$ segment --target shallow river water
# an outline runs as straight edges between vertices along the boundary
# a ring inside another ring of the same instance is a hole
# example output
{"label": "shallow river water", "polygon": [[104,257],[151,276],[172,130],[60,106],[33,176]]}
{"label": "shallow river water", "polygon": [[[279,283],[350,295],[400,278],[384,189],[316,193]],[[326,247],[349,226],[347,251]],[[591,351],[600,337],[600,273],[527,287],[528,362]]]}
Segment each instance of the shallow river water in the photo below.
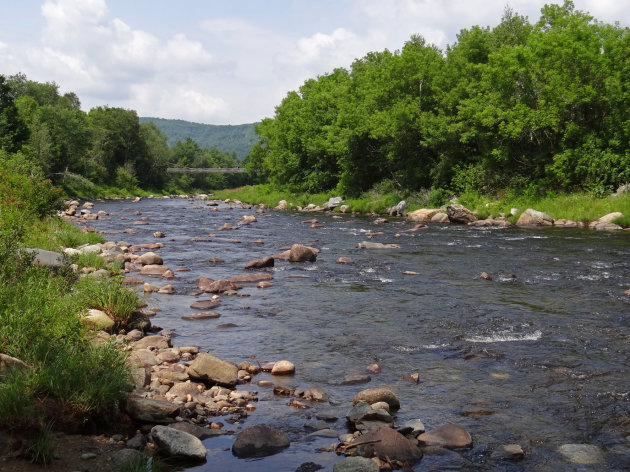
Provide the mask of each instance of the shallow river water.
{"label": "shallow river water", "polygon": [[[217,231],[225,222],[236,226],[239,218],[255,211],[220,204],[216,212],[203,201],[148,199],[135,203],[128,201],[97,202],[94,211],[103,210],[113,215],[90,223],[112,241],[155,242],[153,231],[166,232],[160,253],[170,269],[189,268],[189,272],[176,272],[176,295],[150,295],[148,303],[161,309],[151,322],[172,332],[175,346],[195,344],[218,357],[238,363],[253,357],[262,364],[287,358],[297,366],[294,377],[278,378],[262,373],[251,384],[237,387],[258,392],[257,409],[238,424],[225,424],[234,431],[262,422],[285,430],[293,443],[282,453],[260,459],[235,459],[230,451],[235,435],[206,439],[208,462],[187,471],[293,471],[303,462],[315,462],[329,471],[340,456],[324,451],[335,439],[308,437],[303,424],[320,409],[333,409],[341,418],[331,426],[341,433],[347,432],[344,419],[358,390],[385,385],[401,400],[396,424],[419,417],[430,431],[448,422],[463,425],[473,436],[474,448],[445,456],[425,456],[414,471],[435,470],[630,470],[630,298],[622,293],[630,287],[630,234],[571,229],[497,229],[434,225],[417,232],[401,232],[413,225],[398,218],[377,225],[372,218],[269,211],[257,217],[259,221],[232,231]],[[321,249],[316,263],[299,264],[277,261],[274,268],[264,269],[273,275],[273,286],[262,290],[251,284],[243,289],[250,297],[221,297],[218,320],[185,321],[180,318],[189,312],[200,275],[218,280],[242,273],[248,261],[280,252],[295,242]],[[272,390],[255,385],[263,379],[298,388],[320,385],[331,397],[331,403],[300,410],[290,407],[286,398],[274,397]],[[602,450],[604,464],[584,466],[568,462],[558,451],[559,445],[594,444]],[[519,443],[527,454],[520,462],[498,462],[489,457],[499,445]],[[367,365],[377,362],[383,370],[366,385],[341,386],[346,374],[364,374]],[[356,248],[358,241],[399,243],[400,249],[374,250]],[[401,376],[418,372],[419,384],[406,383]],[[302,221],[316,217],[324,228],[312,228]],[[354,264],[336,264],[340,256],[352,257]],[[148,224],[134,225],[140,211]],[[492,276],[492,282],[478,278],[483,270]],[[209,263],[211,257],[223,258],[222,265]],[[234,323],[234,328],[217,328],[223,323]],[[126,228],[136,229],[138,234],[121,233]],[[158,286],[167,281],[145,278]],[[366,233],[384,232],[369,239]],[[191,242],[195,236],[209,240]]]}

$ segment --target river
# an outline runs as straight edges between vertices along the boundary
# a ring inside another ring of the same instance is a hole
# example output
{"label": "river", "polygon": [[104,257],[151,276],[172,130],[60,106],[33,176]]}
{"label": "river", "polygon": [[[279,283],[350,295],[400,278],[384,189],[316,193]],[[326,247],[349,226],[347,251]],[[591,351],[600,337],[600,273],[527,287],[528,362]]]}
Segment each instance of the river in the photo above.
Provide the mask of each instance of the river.
{"label": "river", "polygon": [[[254,209],[207,206],[206,202],[181,199],[145,199],[137,203],[126,200],[96,202],[94,211],[105,210],[111,216],[88,222],[112,241],[155,242],[153,231],[167,233],[160,253],[170,269],[185,268],[191,271],[176,272],[175,295],[151,294],[148,303],[161,309],[151,322],[174,333],[173,342],[178,346],[194,344],[220,358],[238,363],[253,357],[261,363],[286,359],[296,364],[295,376],[280,379],[264,373],[239,388],[258,391],[257,409],[239,424],[225,426],[233,431],[262,422],[285,430],[293,443],[282,453],[260,459],[238,460],[229,452],[235,436],[223,436],[203,441],[209,451],[207,464],[186,469],[192,471],[293,471],[302,463],[312,461],[329,471],[340,456],[319,450],[333,444],[335,439],[306,437],[305,422],[320,409],[333,409],[341,419],[331,425],[341,433],[348,432],[343,419],[351,407],[353,395],[364,388],[387,386],[401,399],[396,424],[419,417],[430,431],[446,423],[460,424],[473,435],[474,448],[445,456],[426,456],[413,470],[630,470],[630,297],[623,294],[630,286],[630,234],[574,229],[481,228],[435,225],[416,232],[402,232],[413,225],[398,218],[376,225],[374,218],[345,216],[336,219],[331,214],[266,211],[253,223],[235,230],[218,231],[226,222],[236,226],[240,216],[254,214]],[[266,271],[273,275],[273,286],[260,290],[253,284],[242,289],[250,297],[221,297],[218,320],[184,321],[180,317],[190,312],[199,276],[221,279],[243,273],[247,261],[280,252],[295,242],[321,249],[316,263],[294,264],[279,261]],[[274,397],[271,389],[256,386],[259,379],[298,388],[320,385],[330,396],[330,404],[295,410],[286,398]],[[583,467],[566,461],[557,448],[566,443],[592,444],[601,448],[605,463]],[[500,444],[520,443],[527,455],[519,462],[495,462],[490,455]],[[383,368],[367,385],[341,385],[346,374],[361,374],[374,362]],[[365,240],[399,244],[401,248],[381,250],[357,249],[357,243]],[[401,379],[404,374],[419,373],[417,385]],[[313,228],[302,221],[316,217],[323,227]],[[353,264],[335,263],[341,257],[352,257]],[[209,262],[213,256],[225,260],[220,265]],[[491,281],[478,278],[483,271],[491,275]],[[142,215],[148,225],[133,225]],[[150,282],[161,286],[168,282],[153,278]],[[127,228],[138,230],[136,235],[121,232]],[[384,233],[368,239],[368,233]],[[236,326],[218,328],[228,322]]]}

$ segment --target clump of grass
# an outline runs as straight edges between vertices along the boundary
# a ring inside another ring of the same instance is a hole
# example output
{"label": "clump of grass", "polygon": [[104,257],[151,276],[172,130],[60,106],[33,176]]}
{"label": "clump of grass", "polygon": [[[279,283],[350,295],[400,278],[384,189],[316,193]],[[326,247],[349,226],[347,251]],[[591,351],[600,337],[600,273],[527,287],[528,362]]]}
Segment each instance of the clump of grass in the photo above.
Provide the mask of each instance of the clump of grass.
{"label": "clump of grass", "polygon": [[107,267],[107,263],[103,257],[99,254],[93,253],[84,253],[71,256],[72,262],[76,264],[80,267],[91,267],[99,269]]}
{"label": "clump of grass", "polygon": [[34,372],[30,369],[25,371],[23,370],[13,369],[0,378],[0,422],[10,425],[15,428],[29,423],[34,411],[34,391],[33,386]]}
{"label": "clump of grass", "polygon": [[613,222],[618,225],[624,228],[629,228],[630,226],[630,213],[629,215],[625,215],[621,217],[616,218]]}
{"label": "clump of grass", "polygon": [[26,450],[26,456],[30,458],[31,462],[38,464],[47,465],[52,463],[57,444],[52,431],[53,423],[51,420],[40,430],[38,435],[29,445]]}
{"label": "clump of grass", "polygon": [[104,311],[110,316],[119,327],[125,327],[130,321],[134,311],[142,305],[136,293],[122,285],[119,280],[113,279],[96,279],[87,277],[78,282],[77,287],[82,301],[86,306]]}

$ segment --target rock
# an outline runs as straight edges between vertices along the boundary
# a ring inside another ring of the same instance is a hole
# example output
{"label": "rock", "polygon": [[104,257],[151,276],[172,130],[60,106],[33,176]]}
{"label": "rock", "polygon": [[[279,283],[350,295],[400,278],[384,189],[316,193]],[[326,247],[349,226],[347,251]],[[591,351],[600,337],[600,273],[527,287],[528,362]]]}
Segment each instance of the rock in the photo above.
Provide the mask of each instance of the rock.
{"label": "rock", "polygon": [[315,472],[324,468],[320,465],[312,462],[307,462],[302,464],[294,471],[297,472]]}
{"label": "rock", "polygon": [[220,317],[219,313],[212,311],[204,311],[200,312],[188,314],[181,317],[182,320],[193,321],[200,320],[215,319]]}
{"label": "rock", "polygon": [[170,284],[168,284],[158,289],[158,293],[163,294],[172,294],[176,292],[176,290],[174,286]]}
{"label": "rock", "polygon": [[164,232],[160,231],[157,231],[153,233],[153,237],[158,238],[162,238],[166,237],[166,234]]}
{"label": "rock", "polygon": [[317,257],[316,253],[312,248],[308,247],[298,244],[293,244],[290,250],[288,261],[290,262],[315,262]]}
{"label": "rock", "polygon": [[371,404],[381,401],[387,402],[391,409],[395,410],[400,408],[400,404],[398,399],[392,391],[386,388],[378,387],[380,388],[373,388],[364,390],[355,395],[353,399],[353,404],[356,404],[362,401]]}
{"label": "rock", "polygon": [[128,397],[125,403],[125,407],[127,412],[132,419],[149,423],[168,423],[173,422],[175,417],[179,415],[180,410],[178,406],[167,401],[143,398]]}
{"label": "rock", "polygon": [[353,264],[354,262],[352,258],[348,257],[339,257],[336,262],[338,264]]}
{"label": "rock", "polygon": [[492,281],[492,277],[486,272],[482,272],[479,278],[483,280]]}
{"label": "rock", "polygon": [[367,365],[366,371],[373,374],[377,374],[381,372],[381,367],[377,364],[372,364],[368,366]]}
{"label": "rock", "polygon": [[594,445],[586,444],[564,444],[557,449],[569,462],[586,465],[599,464],[605,463],[603,454],[600,448]]}
{"label": "rock", "polygon": [[467,224],[472,222],[477,221],[477,217],[469,210],[460,204],[454,204],[447,206],[447,212],[448,218],[451,223],[460,224]]}
{"label": "rock", "polygon": [[429,220],[433,223],[450,223],[450,220],[447,214],[442,212],[438,212]]}
{"label": "rock", "polygon": [[428,446],[437,446],[449,449],[467,448],[472,447],[472,439],[469,433],[462,427],[456,424],[448,423],[433,431],[427,432],[420,435],[417,438],[420,444]]}
{"label": "rock", "polygon": [[238,370],[237,366],[227,361],[222,360],[206,353],[200,353],[190,365],[188,369],[188,373],[192,379],[200,380],[206,383],[216,384],[224,386],[233,387],[237,384]]}
{"label": "rock", "polygon": [[106,313],[100,310],[94,309],[89,309],[80,319],[86,324],[97,330],[109,330],[113,328],[115,323]]}
{"label": "rock", "polygon": [[197,285],[199,289],[204,290],[204,288],[213,283],[216,280],[206,277],[202,277],[199,277],[198,281],[198,285]]}
{"label": "rock", "polygon": [[289,375],[294,374],[295,368],[294,364],[289,361],[285,360],[281,360],[276,362],[270,372],[274,375]]}
{"label": "rock", "polygon": [[144,266],[147,265],[162,265],[163,263],[163,258],[159,255],[156,254],[152,252],[147,252],[147,253],[140,255],[137,260]]}
{"label": "rock", "polygon": [[195,461],[201,461],[205,460],[207,451],[200,440],[196,437],[188,433],[169,427],[158,425],[151,428],[151,438],[156,445],[158,453],[167,457]]}
{"label": "rock", "polygon": [[118,470],[125,470],[125,468],[131,468],[132,466],[137,464],[144,459],[146,462],[147,458],[140,451],[133,448],[126,448],[115,452],[111,457],[110,461],[113,466]]}
{"label": "rock", "polygon": [[168,349],[170,350],[165,350],[159,353],[157,357],[160,361],[162,363],[170,364],[178,362],[180,359],[179,350]]}
{"label": "rock", "polygon": [[243,283],[256,283],[261,281],[265,281],[272,280],[273,276],[268,273],[251,273],[247,274],[243,274],[231,277],[227,281],[234,284]]}
{"label": "rock", "polygon": [[183,402],[191,401],[198,402],[200,401],[200,395],[205,389],[203,384],[188,381],[175,383],[166,394],[166,399],[177,399]]}
{"label": "rock", "polygon": [[240,458],[253,457],[262,457],[276,453],[289,446],[290,442],[288,436],[281,430],[275,429],[263,424],[259,424],[245,429],[239,433],[232,447],[232,451],[234,455]]}
{"label": "rock", "polygon": [[305,429],[311,431],[317,431],[321,430],[328,429],[328,425],[325,421],[321,420],[312,420],[305,423],[304,426]]}
{"label": "rock", "polygon": [[322,205],[323,210],[332,210],[337,207],[344,201],[344,197],[331,197],[327,202]]}
{"label": "rock", "polygon": [[392,207],[387,210],[388,216],[403,216],[406,206],[406,201],[402,199],[396,206]]}
{"label": "rock", "polygon": [[33,264],[37,266],[43,266],[56,268],[64,266],[64,258],[63,254],[57,252],[40,249],[26,248],[23,250],[33,256]]}
{"label": "rock", "polygon": [[18,370],[28,370],[28,365],[19,359],[13,357],[6,354],[0,353],[0,374],[5,374],[11,370],[15,369]]}
{"label": "rock", "polygon": [[354,442],[366,443],[371,442],[368,444],[363,444],[356,447],[355,452],[356,455],[370,458],[375,455],[382,459],[393,460],[414,464],[421,460],[423,455],[422,450],[408,439],[396,431],[390,428],[384,427],[370,431],[356,439]]}
{"label": "rock", "polygon": [[136,367],[134,368],[130,368],[130,373],[134,382],[135,390],[142,390],[151,383],[151,377],[150,370],[145,367]]}
{"label": "rock", "polygon": [[379,472],[380,468],[374,461],[365,457],[359,457],[349,456],[351,457],[346,457],[333,464],[333,472]]}
{"label": "rock", "polygon": [[566,219],[557,219],[559,220],[554,220],[554,226],[558,227],[569,228],[582,228],[585,226],[583,222],[579,221],[580,222]]}
{"label": "rock", "polygon": [[133,366],[142,367],[150,367],[155,366],[160,364],[161,362],[153,352],[147,349],[141,349],[137,350],[133,350],[129,357],[129,364]]}
{"label": "rock", "polygon": [[552,226],[555,220],[545,213],[529,208],[522,213],[519,218],[516,224],[518,226]]}
{"label": "rock", "polygon": [[262,281],[257,284],[257,288],[262,288],[260,289],[268,288],[274,285],[273,284],[273,283],[266,281]]}
{"label": "rock", "polygon": [[328,428],[324,428],[326,429],[321,429],[311,433],[306,436],[309,437],[323,437],[334,438],[338,438],[339,433],[335,430]]}
{"label": "rock", "polygon": [[341,383],[344,385],[352,385],[359,384],[368,383],[371,381],[371,377],[369,375],[363,374],[352,374],[344,377],[344,381]]}
{"label": "rock", "polygon": [[220,430],[201,427],[187,422],[176,422],[178,423],[169,424],[168,427],[181,431],[185,432],[194,436],[203,441],[205,439],[212,437],[220,436],[225,434],[225,432]]}
{"label": "rock", "polygon": [[138,450],[143,451],[147,443],[147,439],[146,438],[143,434],[139,433],[137,433],[137,434],[126,442],[126,447],[129,448]]}
{"label": "rock", "polygon": [[238,290],[240,287],[235,283],[228,280],[218,280],[203,288],[203,291],[209,293],[221,293],[232,290]]}
{"label": "rock", "polygon": [[499,447],[492,453],[491,458],[495,460],[519,460],[523,458],[525,454],[521,446],[517,444],[507,444]]}
{"label": "rock", "polygon": [[418,419],[413,419],[408,421],[401,427],[398,430],[400,433],[406,436],[411,436],[416,437],[421,434],[425,432],[425,427],[422,421]]}
{"label": "rock", "polygon": [[245,265],[245,269],[256,269],[269,267],[273,267],[274,265],[274,258],[270,256],[260,259],[258,259],[250,261]]}
{"label": "rock", "polygon": [[367,249],[383,249],[400,248],[401,246],[397,244],[390,243],[384,244],[386,243],[380,243],[365,241],[356,244],[358,248]]}
{"label": "rock", "polygon": [[394,420],[388,412],[384,409],[376,409],[365,402],[358,402],[346,416],[347,420],[359,431],[364,432],[374,430],[383,427],[388,427],[392,425]]}
{"label": "rock", "polygon": [[620,226],[613,223],[609,223],[605,222],[595,221],[595,222],[590,223],[589,228],[599,231],[614,231],[621,230],[624,229]]}
{"label": "rock", "polygon": [[320,386],[314,386],[306,389],[303,395],[304,399],[315,402],[329,402],[329,397]]}
{"label": "rock", "polygon": [[422,222],[430,221],[433,216],[442,211],[438,209],[417,209],[419,210],[412,211],[407,213],[406,217],[409,221]]}
{"label": "rock", "polygon": [[245,215],[237,222],[241,225],[246,225],[255,222],[257,222],[257,220],[256,216],[252,215]]}
{"label": "rock", "polygon": [[344,214],[348,212],[349,208],[349,206],[347,205],[341,205],[339,208],[339,212]]}
{"label": "rock", "polygon": [[163,336],[159,336],[155,335],[153,336],[147,336],[136,342],[133,346],[133,350],[142,349],[166,349],[170,347],[170,340]]}
{"label": "rock", "polygon": [[209,310],[213,308],[216,308],[219,304],[218,300],[214,299],[210,299],[208,300],[199,300],[195,302],[190,305],[190,308],[194,309],[205,310]]}
{"label": "rock", "polygon": [[407,382],[415,384],[419,383],[419,379],[420,377],[418,373],[415,373],[411,374],[404,374],[402,377],[403,380]]}
{"label": "rock", "polygon": [[163,277],[172,277],[173,275],[172,271],[168,267],[163,265],[153,264],[149,264],[143,266],[140,271],[140,275],[158,276]]}
{"label": "rock", "polygon": [[599,222],[604,223],[613,223],[615,219],[625,216],[620,212],[614,212],[603,216],[598,219]]}
{"label": "rock", "polygon": [[281,200],[278,204],[274,209],[277,210],[286,210],[287,206],[287,201],[285,200]]}
{"label": "rock", "polygon": [[234,226],[228,223],[225,223],[225,224],[217,230],[221,231],[232,230],[236,229]]}

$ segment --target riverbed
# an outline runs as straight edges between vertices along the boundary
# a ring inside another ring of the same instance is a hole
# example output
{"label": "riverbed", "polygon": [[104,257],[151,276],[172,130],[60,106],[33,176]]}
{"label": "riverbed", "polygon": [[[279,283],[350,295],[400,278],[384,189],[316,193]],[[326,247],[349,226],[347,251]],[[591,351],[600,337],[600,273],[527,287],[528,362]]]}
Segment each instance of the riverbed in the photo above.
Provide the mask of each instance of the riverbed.
{"label": "riverbed", "polygon": [[[257,409],[237,424],[225,423],[225,429],[236,431],[261,422],[285,430],[293,444],[282,453],[259,459],[236,459],[230,452],[234,434],[204,440],[209,451],[207,464],[186,469],[193,471],[294,471],[304,462],[318,463],[328,472],[340,457],[327,450],[335,438],[308,437],[304,424],[322,410],[332,410],[340,419],[330,425],[340,433],[348,433],[344,419],[355,394],[362,389],[382,386],[392,389],[402,404],[395,417],[397,425],[418,417],[429,431],[450,422],[464,426],[473,437],[473,449],[443,456],[426,456],[412,470],[630,470],[630,297],[623,294],[630,286],[630,234],[626,232],[601,232],[579,229],[530,228],[483,228],[435,224],[415,232],[404,232],[414,226],[400,217],[378,224],[373,217],[272,211],[256,214],[257,222],[238,227],[238,219],[256,211],[221,202],[216,206],[185,199],[144,199],[136,203],[126,200],[96,202],[93,212],[103,210],[110,215],[88,223],[110,240],[137,243],[164,242],[160,254],[177,277],[173,280],[145,277],[154,285],[174,284],[175,295],[151,294],[146,301],[160,310],[150,321],[172,333],[175,346],[196,345],[220,358],[236,362],[289,360],[297,366],[294,377],[255,376],[252,383],[237,388],[258,392]],[[316,263],[277,262],[273,268],[262,269],[273,276],[272,287],[243,286],[248,297],[222,296],[217,310],[221,318],[198,321],[181,320],[191,309],[199,276],[222,279],[243,273],[246,262],[278,253],[297,242],[320,250]],[[330,403],[299,410],[288,405],[289,399],[275,396],[271,388],[255,385],[260,379],[300,389],[318,385],[330,396]],[[604,462],[587,467],[571,463],[557,451],[562,444],[591,444],[600,448]],[[520,444],[527,455],[519,462],[494,461],[490,456],[501,444]],[[364,385],[342,385],[345,375],[366,373],[367,365],[377,363],[383,370]],[[399,244],[400,249],[357,249],[357,243],[365,241]],[[419,373],[419,383],[408,382],[402,376]],[[351,257],[353,264],[337,264],[338,257]],[[154,231],[164,231],[166,238],[154,239]],[[218,231],[227,222],[238,229]],[[316,228],[303,221],[317,218]],[[485,271],[493,280],[479,278]]]}

